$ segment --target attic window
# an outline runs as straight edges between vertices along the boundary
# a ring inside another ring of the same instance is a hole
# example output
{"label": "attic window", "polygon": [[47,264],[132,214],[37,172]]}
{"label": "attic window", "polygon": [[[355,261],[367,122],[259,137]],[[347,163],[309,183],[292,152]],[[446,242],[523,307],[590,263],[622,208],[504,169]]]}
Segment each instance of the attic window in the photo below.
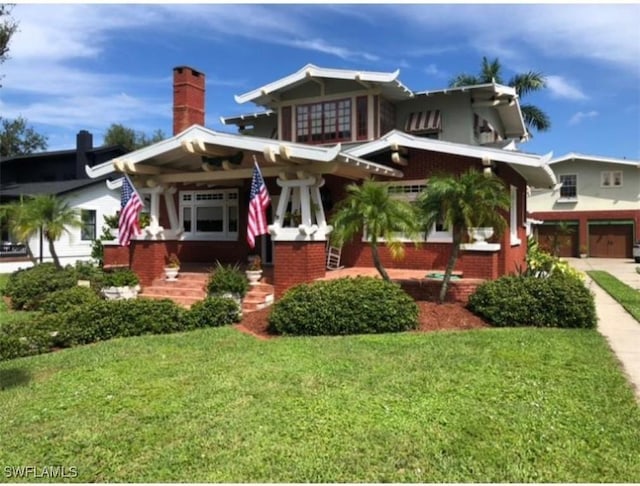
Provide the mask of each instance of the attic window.
{"label": "attic window", "polygon": [[434,111],[413,112],[409,114],[405,124],[405,132],[413,133],[437,132],[441,131],[441,119],[440,110],[432,110]]}

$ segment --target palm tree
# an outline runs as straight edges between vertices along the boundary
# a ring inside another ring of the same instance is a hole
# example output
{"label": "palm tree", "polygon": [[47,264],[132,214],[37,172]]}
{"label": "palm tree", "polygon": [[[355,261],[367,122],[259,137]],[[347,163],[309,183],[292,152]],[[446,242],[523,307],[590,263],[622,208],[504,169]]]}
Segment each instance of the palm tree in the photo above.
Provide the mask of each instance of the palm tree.
{"label": "palm tree", "polygon": [[459,255],[460,247],[466,230],[471,227],[492,226],[496,235],[500,235],[507,226],[506,220],[499,210],[508,210],[510,203],[510,196],[502,180],[491,174],[487,175],[476,170],[472,169],[458,176],[447,174],[439,175],[429,178],[426,189],[418,196],[417,206],[425,230],[430,230],[436,223],[440,222],[450,229],[453,237],[451,254],[446,269],[439,296],[439,303],[444,302],[452,274]]}
{"label": "palm tree", "polygon": [[371,180],[365,180],[362,185],[351,184],[346,187],[347,197],[339,203],[331,220],[334,229],[331,237],[334,244],[341,246],[347,241],[352,239],[366,228],[366,234],[371,248],[373,263],[383,279],[390,281],[389,276],[381,262],[378,247],[379,242],[382,238],[390,251],[393,259],[401,259],[404,255],[404,245],[399,238],[399,232],[405,237],[417,243],[419,236],[419,228],[414,208],[408,202],[393,198],[389,192],[389,185]]}
{"label": "palm tree", "polygon": [[[450,87],[455,87],[468,86],[489,83],[505,84],[501,75],[502,67],[497,57],[491,62],[485,57],[483,57],[480,73],[478,75],[460,74],[450,81]],[[529,71],[529,72],[514,75],[506,84],[514,88],[521,99],[529,93],[537,91],[546,87],[546,77],[540,72]],[[551,126],[551,122],[546,114],[536,106],[528,104],[521,104],[521,109],[523,116],[525,122],[530,129],[533,128],[540,132],[548,130]]]}
{"label": "palm tree", "polygon": [[[79,219],[77,212],[70,207],[67,202],[52,195],[38,195],[28,200],[13,204],[14,206],[10,212],[11,216],[10,227],[12,232],[17,239],[28,246],[28,240],[40,230],[48,243],[48,247],[54,263],[57,268],[62,268],[54,244],[61,237],[64,232],[69,232],[69,227],[80,227],[82,224]],[[30,255],[33,256],[29,248]]]}

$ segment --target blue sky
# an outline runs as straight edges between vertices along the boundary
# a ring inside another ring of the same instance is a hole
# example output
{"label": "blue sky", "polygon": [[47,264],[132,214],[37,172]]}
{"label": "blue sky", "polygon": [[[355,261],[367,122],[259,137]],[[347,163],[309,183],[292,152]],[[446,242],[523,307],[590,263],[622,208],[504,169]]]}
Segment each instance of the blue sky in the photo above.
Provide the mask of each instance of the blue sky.
{"label": "blue sky", "polygon": [[234,97],[294,72],[309,62],[324,67],[390,72],[400,68],[400,81],[415,91],[446,88],[451,78],[460,72],[477,73],[482,56],[500,58],[506,79],[516,72],[539,70],[548,77],[548,89],[523,99],[542,108],[551,117],[552,127],[548,133],[534,133],[533,140],[520,146],[522,150],[542,154],[551,151],[557,156],[570,152],[640,159],[640,4],[263,4],[17,4],[12,13],[20,28],[10,44],[10,59],[0,66],[3,77],[0,92],[0,117],[24,116],[37,131],[49,137],[49,150],[74,148],[76,133],[83,128],[93,132],[95,145],[99,145],[108,126],[116,122],[149,134],[158,129],[171,136],[172,68],[179,65],[189,65],[207,74],[206,125],[213,130],[234,131],[220,124],[219,117],[261,111],[253,104],[237,105]]}

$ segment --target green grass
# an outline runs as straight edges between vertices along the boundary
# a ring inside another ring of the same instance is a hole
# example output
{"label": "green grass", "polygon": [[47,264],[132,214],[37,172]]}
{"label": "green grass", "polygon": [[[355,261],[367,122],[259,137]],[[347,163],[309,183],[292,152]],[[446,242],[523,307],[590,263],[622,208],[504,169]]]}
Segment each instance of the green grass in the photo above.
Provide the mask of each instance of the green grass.
{"label": "green grass", "polygon": [[636,482],[640,482],[640,409],[604,339],[596,331],[522,328],[437,333],[257,340],[228,327],[170,335],[123,339],[0,363],[0,464],[3,468],[27,465],[75,467],[80,482]]}
{"label": "green grass", "polygon": [[606,271],[599,271],[594,270],[586,272],[593,280],[618,302],[640,323],[640,292],[634,289],[622,282]]}

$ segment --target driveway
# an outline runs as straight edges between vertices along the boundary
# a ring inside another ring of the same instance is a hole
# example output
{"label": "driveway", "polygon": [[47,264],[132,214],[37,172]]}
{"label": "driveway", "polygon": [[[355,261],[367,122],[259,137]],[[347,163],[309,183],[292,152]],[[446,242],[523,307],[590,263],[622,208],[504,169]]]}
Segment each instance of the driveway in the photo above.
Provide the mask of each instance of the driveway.
{"label": "driveway", "polygon": [[607,258],[562,258],[569,262],[573,267],[582,271],[593,270],[601,270],[606,271],[618,279],[636,290],[640,290],[640,275],[636,271],[636,267],[640,267],[640,264],[635,263],[633,259]]}

